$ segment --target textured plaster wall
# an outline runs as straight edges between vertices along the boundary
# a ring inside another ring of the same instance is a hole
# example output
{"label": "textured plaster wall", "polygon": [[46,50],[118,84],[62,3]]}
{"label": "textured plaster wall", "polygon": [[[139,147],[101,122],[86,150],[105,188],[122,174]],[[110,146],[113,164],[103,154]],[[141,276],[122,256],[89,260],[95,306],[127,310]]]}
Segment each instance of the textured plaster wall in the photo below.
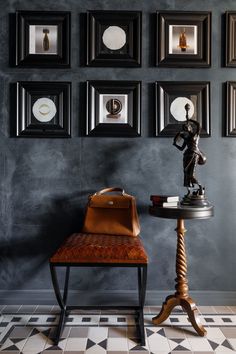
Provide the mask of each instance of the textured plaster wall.
{"label": "textured plaster wall", "polygon": [[[84,208],[88,194],[106,186],[123,186],[127,192],[136,196],[141,220],[143,240],[150,257],[148,277],[148,290],[170,289],[174,287],[176,241],[174,220],[154,218],[148,215],[149,195],[158,193],[184,194],[182,170],[182,154],[172,146],[172,139],[151,137],[154,113],[153,86],[154,80],[206,80],[211,82],[211,114],[212,138],[201,139],[200,147],[207,154],[208,164],[198,169],[199,178],[206,187],[208,198],[215,206],[215,217],[209,220],[186,221],[187,231],[186,241],[189,263],[189,283],[192,290],[236,290],[235,276],[236,222],[236,139],[222,137],[222,122],[225,118],[222,108],[222,83],[228,80],[236,80],[236,70],[221,67],[221,56],[224,41],[221,37],[222,15],[226,10],[236,10],[235,0],[216,1],[134,0],[56,0],[0,0],[0,253],[0,288],[4,290],[13,289],[51,289],[47,260],[50,254],[69,233],[80,230]],[[22,69],[8,67],[9,26],[8,15],[18,10],[68,10],[72,12],[72,68],[67,70],[49,69]],[[80,66],[80,30],[79,15],[89,9],[143,10],[142,50],[143,63],[141,68],[128,69],[122,68],[86,68]],[[59,80],[72,82],[72,139],[27,139],[10,137],[10,106],[15,104],[10,99],[9,84],[20,80]],[[208,69],[171,69],[157,68],[152,65],[154,52],[152,14],[159,10],[212,10],[212,66]],[[142,138],[91,138],[81,136],[81,128],[84,124],[85,98],[81,82],[100,79],[121,80],[142,80]],[[134,285],[132,270],[123,271],[105,269],[99,272],[83,270],[79,278],[74,274],[71,285],[75,289],[132,289]]]}

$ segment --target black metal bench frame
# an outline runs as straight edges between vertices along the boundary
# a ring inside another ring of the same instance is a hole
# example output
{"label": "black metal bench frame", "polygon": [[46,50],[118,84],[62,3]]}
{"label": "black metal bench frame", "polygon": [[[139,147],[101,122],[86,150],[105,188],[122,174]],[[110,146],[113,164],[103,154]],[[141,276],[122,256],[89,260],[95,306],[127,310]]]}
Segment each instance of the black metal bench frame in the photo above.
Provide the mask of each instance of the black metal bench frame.
{"label": "black metal bench frame", "polygon": [[[143,263],[62,263],[58,263],[50,262],[50,268],[52,280],[53,285],[58,304],[60,308],[60,314],[59,321],[54,341],[55,345],[57,345],[59,341],[65,324],[65,320],[71,311],[76,309],[87,310],[99,309],[102,310],[114,309],[121,310],[134,310],[138,317],[137,327],[141,346],[145,346],[145,341],[144,318],[143,310],[145,299],[146,290],[147,274],[147,264]],[[67,306],[68,289],[70,272],[70,267],[136,267],[138,271],[138,302],[137,306],[93,306]],[[56,267],[66,267],[66,271],[64,284],[64,288],[63,292],[61,292],[58,281]]]}

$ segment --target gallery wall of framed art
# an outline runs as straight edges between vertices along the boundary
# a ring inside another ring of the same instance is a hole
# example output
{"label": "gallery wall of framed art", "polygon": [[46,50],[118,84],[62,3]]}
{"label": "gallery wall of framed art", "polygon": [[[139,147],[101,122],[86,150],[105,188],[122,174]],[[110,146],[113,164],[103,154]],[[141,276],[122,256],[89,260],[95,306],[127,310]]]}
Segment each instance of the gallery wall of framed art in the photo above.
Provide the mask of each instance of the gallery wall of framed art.
{"label": "gallery wall of framed art", "polygon": [[[142,24],[142,11],[119,10],[87,10],[86,15],[86,20],[80,30],[85,33],[84,39],[86,43],[84,52],[85,66],[89,68],[119,68],[123,67],[132,70],[142,67],[142,39],[143,35]],[[156,10],[155,40],[156,66],[159,70],[166,68],[194,69],[211,67],[212,45],[212,13],[208,11],[174,11],[168,10],[162,11]],[[15,68],[71,69],[71,11],[36,11],[18,10],[15,14]],[[141,107],[142,97],[141,80],[124,82],[120,87],[121,79],[109,82],[108,80],[88,80],[86,98],[85,136],[117,136],[137,137],[141,136]],[[162,83],[155,82],[155,98],[153,104],[155,115],[153,119],[153,136],[160,137],[172,137],[178,122],[173,113],[173,106],[177,111],[182,103],[181,97],[190,101],[194,111],[192,119],[197,119],[202,127],[201,135],[207,137],[211,136],[210,100],[210,81],[205,88],[201,86],[203,81],[198,80],[194,83],[190,80],[182,83],[175,81],[162,80]],[[55,124],[55,129],[40,131],[43,121],[39,122],[37,128],[31,129],[31,116],[37,119],[32,111],[26,118],[26,113],[17,115],[17,137],[70,137],[70,115],[66,122]],[[231,68],[236,67],[236,48],[235,44],[236,12],[228,11],[223,14],[225,21],[225,66]],[[69,108],[69,98],[61,100],[60,107],[57,111],[57,116]],[[24,90],[17,82],[17,111],[20,112],[20,108],[23,103],[19,97]],[[44,99],[53,102],[50,92],[45,92]],[[174,103],[168,103],[176,90]],[[232,115],[227,114],[227,122],[232,122]],[[224,131],[223,136],[233,136],[235,135]],[[49,87],[57,86],[56,82],[52,82]],[[230,99],[227,91],[227,108]],[[104,113],[100,110],[104,105]],[[117,114],[110,113],[120,110]],[[107,87],[103,86],[106,81]]]}

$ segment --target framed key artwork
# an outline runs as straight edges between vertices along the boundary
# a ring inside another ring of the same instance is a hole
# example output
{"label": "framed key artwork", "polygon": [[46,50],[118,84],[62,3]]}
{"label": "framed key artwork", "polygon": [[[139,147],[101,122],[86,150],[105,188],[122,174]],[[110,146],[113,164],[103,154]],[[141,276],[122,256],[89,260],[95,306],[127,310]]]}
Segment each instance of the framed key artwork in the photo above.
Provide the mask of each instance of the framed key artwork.
{"label": "framed key artwork", "polygon": [[136,137],[141,135],[141,121],[140,117],[141,111],[141,81],[87,81],[87,104],[86,127],[86,136],[109,136],[120,137],[124,136],[131,137]]}

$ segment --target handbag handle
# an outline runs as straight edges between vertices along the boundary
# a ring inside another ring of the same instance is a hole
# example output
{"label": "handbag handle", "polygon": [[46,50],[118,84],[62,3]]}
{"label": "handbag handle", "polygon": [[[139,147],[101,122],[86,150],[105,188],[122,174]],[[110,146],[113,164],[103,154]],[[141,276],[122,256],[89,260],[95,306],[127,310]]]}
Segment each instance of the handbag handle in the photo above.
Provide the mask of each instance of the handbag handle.
{"label": "handbag handle", "polygon": [[111,192],[118,191],[116,192],[121,192],[123,196],[124,195],[126,194],[124,190],[125,189],[123,189],[119,187],[112,187],[110,188],[106,188],[99,191],[94,194],[95,195],[100,195]]}

